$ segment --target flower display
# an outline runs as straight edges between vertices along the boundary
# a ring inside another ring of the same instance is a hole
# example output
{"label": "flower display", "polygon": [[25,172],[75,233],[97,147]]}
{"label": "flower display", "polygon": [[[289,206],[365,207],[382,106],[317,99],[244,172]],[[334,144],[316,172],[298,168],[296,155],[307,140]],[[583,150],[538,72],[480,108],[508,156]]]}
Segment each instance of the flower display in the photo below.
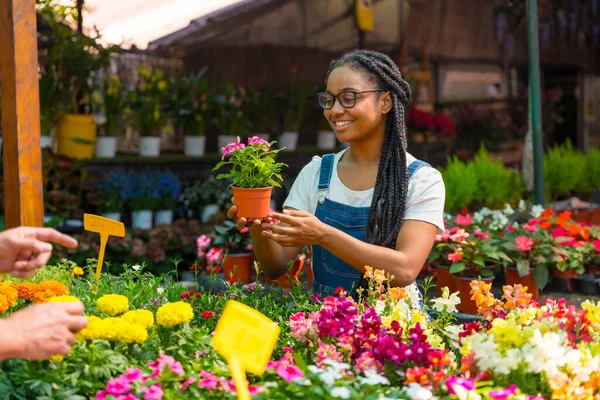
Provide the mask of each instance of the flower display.
{"label": "flower display", "polygon": [[34,294],[33,299],[35,303],[45,303],[51,298],[57,296],[63,296],[69,294],[69,288],[64,284],[60,282],[54,281],[42,281],[36,286]]}
{"label": "flower display", "polygon": [[154,323],[154,316],[151,311],[147,310],[133,310],[127,312],[121,316],[121,318],[131,323],[147,328],[151,327]]}
{"label": "flower display", "polygon": [[54,296],[48,300],[48,303],[71,302],[81,302],[79,301],[81,300],[74,296]]}

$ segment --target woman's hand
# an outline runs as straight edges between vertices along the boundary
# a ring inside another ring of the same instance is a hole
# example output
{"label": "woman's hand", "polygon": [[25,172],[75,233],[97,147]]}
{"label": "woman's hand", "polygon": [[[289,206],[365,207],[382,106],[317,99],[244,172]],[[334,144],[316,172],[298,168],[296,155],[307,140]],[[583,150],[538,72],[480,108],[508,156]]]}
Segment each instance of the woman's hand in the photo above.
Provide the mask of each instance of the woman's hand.
{"label": "woman's hand", "polygon": [[257,219],[253,221],[249,222],[246,218],[239,218],[236,216],[237,212],[237,206],[235,206],[235,198],[232,196],[231,201],[234,205],[228,209],[227,218],[232,220],[236,222],[236,228],[240,231],[248,227],[252,231],[259,232],[261,229],[261,225],[265,222],[271,225],[272,221],[271,217],[269,217],[264,221]]}
{"label": "woman's hand", "polygon": [[292,210],[284,210],[283,213],[271,212],[269,217],[280,221],[288,226],[270,223],[262,223],[263,230],[262,235],[285,247],[299,247],[320,244],[329,227],[312,214],[304,211]]}

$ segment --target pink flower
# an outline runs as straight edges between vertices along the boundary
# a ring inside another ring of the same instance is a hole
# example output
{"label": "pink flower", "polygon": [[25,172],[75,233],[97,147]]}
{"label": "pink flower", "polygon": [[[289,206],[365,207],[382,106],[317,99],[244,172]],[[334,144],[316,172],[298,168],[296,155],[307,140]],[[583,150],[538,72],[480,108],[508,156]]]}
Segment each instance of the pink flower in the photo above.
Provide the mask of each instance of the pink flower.
{"label": "pink flower", "polygon": [[437,234],[435,238],[436,241],[446,241],[450,236],[450,231],[446,229],[442,234]]}
{"label": "pink flower", "polygon": [[512,384],[507,388],[489,391],[487,395],[491,397],[495,400],[503,400],[511,396],[515,393],[517,389],[516,385]]}
{"label": "pink flower", "polygon": [[246,234],[245,233],[249,232],[249,228],[248,227],[244,227],[244,228],[240,230],[241,235],[242,234]]}
{"label": "pink flower", "polygon": [[279,376],[287,382],[292,382],[292,381],[300,378],[304,375],[303,373],[297,366],[293,365],[289,365],[282,368],[278,368],[276,371]]}
{"label": "pink flower", "polygon": [[459,242],[463,241],[471,235],[463,229],[457,229],[455,233],[453,233],[450,237],[451,240],[455,242]]}
{"label": "pink flower", "polygon": [[262,391],[262,387],[257,385],[249,385],[248,388],[249,393],[251,396],[255,396],[256,395]]}
{"label": "pink flower", "polygon": [[531,220],[530,222],[524,225],[523,224],[523,229],[528,232],[533,233],[537,232],[538,231],[538,227],[534,224],[531,223]]}
{"label": "pink flower", "polygon": [[99,392],[98,392],[95,397],[95,400],[105,400],[109,395],[108,391],[107,390],[103,390]]}
{"label": "pink flower", "polygon": [[212,390],[216,388],[220,381],[218,377],[211,373],[206,371],[202,371],[201,370],[200,375],[202,379],[198,382],[198,387],[202,389],[204,388],[207,389]]}
{"label": "pink flower", "polygon": [[532,248],[534,243],[532,239],[524,236],[519,236],[515,238],[515,247],[520,250],[523,251],[530,251]]}
{"label": "pink flower", "polygon": [[115,398],[118,400],[140,400],[138,397],[130,393],[126,395],[122,395]]}
{"label": "pink flower", "polygon": [[463,259],[463,255],[462,248],[459,246],[455,251],[447,256],[447,259],[452,262],[455,263],[456,263]]}
{"label": "pink flower", "polygon": [[513,232],[514,231],[514,227],[511,225],[507,227],[507,229],[509,232]]}
{"label": "pink flower", "polygon": [[177,361],[177,362],[172,363],[169,367],[170,370],[175,374],[179,376],[183,376],[185,374],[181,363]]}
{"label": "pink flower", "polygon": [[129,382],[140,381],[142,380],[142,373],[141,369],[137,368],[127,368],[126,373],[123,375]]}
{"label": "pink flower", "polygon": [[248,138],[248,146],[253,145],[266,146],[265,150],[267,150],[269,147],[269,143],[265,140],[257,136],[253,136],[253,137]]}
{"label": "pink flower", "polygon": [[553,229],[551,233],[553,238],[555,239],[559,237],[571,237],[571,235],[565,230],[561,227],[557,227]]}
{"label": "pink flower", "polygon": [[590,243],[595,247],[598,252],[600,252],[600,240],[595,240]]}
{"label": "pink flower", "polygon": [[208,264],[215,265],[220,265],[222,261],[223,257],[223,249],[213,248],[211,248],[206,254],[206,260]]}
{"label": "pink flower", "polygon": [[187,379],[186,379],[183,384],[182,387],[182,391],[186,391],[188,387],[191,383],[195,382],[196,380],[196,379],[191,377]]}
{"label": "pink flower", "polygon": [[455,221],[454,221],[456,225],[466,226],[470,225],[473,221],[473,219],[471,216],[467,215],[458,214],[455,219]]}
{"label": "pink flower", "polygon": [[201,249],[203,250],[207,249],[210,245],[211,244],[211,240],[207,235],[203,234],[204,235],[199,236],[196,241],[196,244],[199,250]]}
{"label": "pink flower", "polygon": [[144,393],[144,400],[161,400],[163,397],[163,392],[162,388],[160,384],[155,384],[148,387],[144,387],[139,390],[143,393]]}
{"label": "pink flower", "polygon": [[465,389],[469,391],[473,390],[475,387],[475,380],[452,376],[445,381],[449,394],[453,395],[457,394],[454,388],[457,386],[463,387]]}
{"label": "pink flower", "polygon": [[474,229],[474,233],[476,237],[480,239],[485,240],[489,239],[490,237],[489,233],[487,232],[480,231],[476,229]]}
{"label": "pink flower", "polygon": [[310,319],[306,319],[306,314],[303,312],[299,312],[289,317],[289,323],[292,336],[296,339],[302,342],[306,342],[306,335],[310,328],[312,324]]}
{"label": "pink flower", "polygon": [[251,243],[246,246],[246,250],[251,251],[253,251],[253,247]]}
{"label": "pink flower", "polygon": [[230,143],[222,149],[222,160],[224,160],[226,155],[227,155],[233,152],[238,149],[244,148],[246,147],[244,144],[240,143],[240,139],[241,138],[237,137],[237,142],[234,142]]}
{"label": "pink flower", "polygon": [[121,377],[115,378],[108,381],[106,388],[107,394],[111,395],[116,396],[130,392],[131,388],[129,381],[126,377],[122,376]]}

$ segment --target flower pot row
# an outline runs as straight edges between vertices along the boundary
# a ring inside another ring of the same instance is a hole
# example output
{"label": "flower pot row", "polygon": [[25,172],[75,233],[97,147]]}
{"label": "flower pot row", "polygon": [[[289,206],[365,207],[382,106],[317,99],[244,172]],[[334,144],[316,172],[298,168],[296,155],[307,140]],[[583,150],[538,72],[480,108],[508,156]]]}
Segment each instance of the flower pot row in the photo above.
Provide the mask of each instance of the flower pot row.
{"label": "flower pot row", "polygon": [[[173,210],[161,210],[157,211],[145,210],[132,211],[132,227],[138,229],[150,229],[155,225],[169,225],[173,223]],[[121,212],[110,212],[108,213],[103,213],[102,216],[117,221],[121,221]]]}

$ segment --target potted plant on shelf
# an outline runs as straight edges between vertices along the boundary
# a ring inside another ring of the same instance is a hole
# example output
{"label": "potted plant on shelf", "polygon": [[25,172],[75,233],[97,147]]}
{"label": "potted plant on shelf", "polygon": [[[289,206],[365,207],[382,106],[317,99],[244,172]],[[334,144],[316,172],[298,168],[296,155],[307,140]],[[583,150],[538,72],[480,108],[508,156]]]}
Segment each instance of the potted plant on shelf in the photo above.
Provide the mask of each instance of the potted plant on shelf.
{"label": "potted plant on shelf", "polygon": [[186,187],[183,191],[179,199],[185,214],[189,218],[200,219],[202,223],[207,223],[212,216],[223,210],[232,197],[231,190],[228,186],[227,182],[222,180],[218,180],[211,174],[207,179],[200,181],[196,181]]}
{"label": "potted plant on shelf", "polygon": [[246,284],[250,283],[254,258],[248,228],[245,228],[241,231],[238,230],[234,221],[226,220],[223,224],[215,227],[212,243],[216,247],[222,249],[225,254],[223,260],[222,268],[225,280],[232,282],[240,282]]}
{"label": "potted plant on shelf", "polygon": [[246,107],[247,113],[254,135],[259,137],[268,142],[270,138],[269,129],[269,125],[272,121],[276,106],[275,97],[271,92],[256,90],[249,93]]}
{"label": "potted plant on shelf", "polygon": [[121,213],[124,205],[123,196],[128,183],[128,176],[123,170],[110,170],[99,179],[93,182],[92,190],[89,192],[88,201],[97,207],[96,212],[105,217],[117,221],[121,221]]}
{"label": "potted plant on shelf", "polygon": [[142,229],[152,229],[153,213],[156,208],[159,198],[158,188],[155,184],[152,174],[148,172],[144,172],[140,173],[131,171],[127,175],[125,180],[126,184],[123,194],[123,198],[128,204],[132,212],[132,227]]}
{"label": "potted plant on shelf", "polygon": [[40,114],[40,126],[41,140],[40,144],[42,149],[52,147],[52,132],[59,117],[62,113],[62,105],[64,102],[60,100],[64,96],[64,92],[61,92],[53,69],[48,71],[41,71],[39,77]]}
{"label": "potted plant on shelf", "polygon": [[42,71],[46,74],[52,71],[56,78],[59,92],[65,93],[65,98],[60,97],[54,101],[63,102],[62,107],[64,114],[57,116],[56,137],[57,153],[73,158],[85,159],[93,156],[96,137],[96,123],[92,114],[92,106],[93,94],[97,90],[94,74],[98,71],[109,67],[110,55],[114,47],[104,47],[99,41],[99,35],[95,32],[84,35],[72,29],[65,21],[73,17],[74,8],[65,7],[51,3],[47,3],[39,7],[38,14],[44,24],[52,29],[53,35],[51,41],[45,41],[42,37],[40,62]]}
{"label": "potted plant on shelf", "polygon": [[103,107],[105,118],[105,122],[100,126],[100,134],[96,140],[95,153],[96,158],[114,158],[116,154],[116,145],[117,135],[124,132],[126,128],[126,115],[131,113],[125,104],[126,92],[120,81],[118,76],[113,75],[106,80],[104,88]]}
{"label": "potted plant on shelf", "polygon": [[158,171],[154,176],[155,184],[158,190],[157,209],[155,216],[155,225],[172,224],[173,222],[173,211],[177,204],[177,200],[181,193],[182,185],[178,177],[170,172]]}
{"label": "potted plant on shelf", "polygon": [[247,94],[246,90],[241,86],[236,88],[229,81],[219,90],[219,94],[214,97],[213,105],[216,117],[215,122],[219,130],[218,143],[218,149],[222,150],[227,144],[235,141],[237,137],[245,135],[247,131],[247,117],[244,111]]}
{"label": "potted plant on shelf", "polygon": [[217,179],[232,179],[233,198],[238,209],[237,216],[250,220],[266,218],[270,211],[270,201],[273,187],[281,187],[279,182],[282,181],[281,170],[286,164],[276,162],[275,158],[281,149],[274,149],[275,140],[268,144],[265,140],[255,136],[248,139],[248,145],[241,143],[238,137],[236,142],[229,143],[222,151],[222,159],[212,171],[216,171],[225,166],[231,166],[229,173],[218,174]]}
{"label": "potted plant on shelf", "polygon": [[168,83],[164,75],[160,71],[152,73],[143,68],[138,68],[138,79],[134,90],[129,93],[129,107],[132,113],[132,122],[134,127],[140,135],[139,156],[156,157],[160,155],[160,137],[163,131],[172,129],[169,125],[165,107],[168,91]]}
{"label": "potted plant on shelf", "polygon": [[335,149],[337,141],[336,136],[329,122],[322,114],[319,119],[319,128],[317,136],[317,148],[323,150],[331,150]]}
{"label": "potted plant on shelf", "polygon": [[284,148],[290,151],[294,151],[296,150],[300,127],[305,117],[309,98],[313,90],[312,86],[305,84],[296,84],[294,81],[292,88],[289,93],[287,101],[287,106],[284,119],[284,131],[279,138],[279,145]]}
{"label": "potted plant on shelf", "polygon": [[206,145],[206,127],[209,119],[210,103],[210,89],[206,78],[204,75],[205,69],[197,74],[180,79],[175,86],[174,95],[172,99],[178,119],[178,123],[184,130],[184,154],[187,156],[202,157],[205,153]]}

